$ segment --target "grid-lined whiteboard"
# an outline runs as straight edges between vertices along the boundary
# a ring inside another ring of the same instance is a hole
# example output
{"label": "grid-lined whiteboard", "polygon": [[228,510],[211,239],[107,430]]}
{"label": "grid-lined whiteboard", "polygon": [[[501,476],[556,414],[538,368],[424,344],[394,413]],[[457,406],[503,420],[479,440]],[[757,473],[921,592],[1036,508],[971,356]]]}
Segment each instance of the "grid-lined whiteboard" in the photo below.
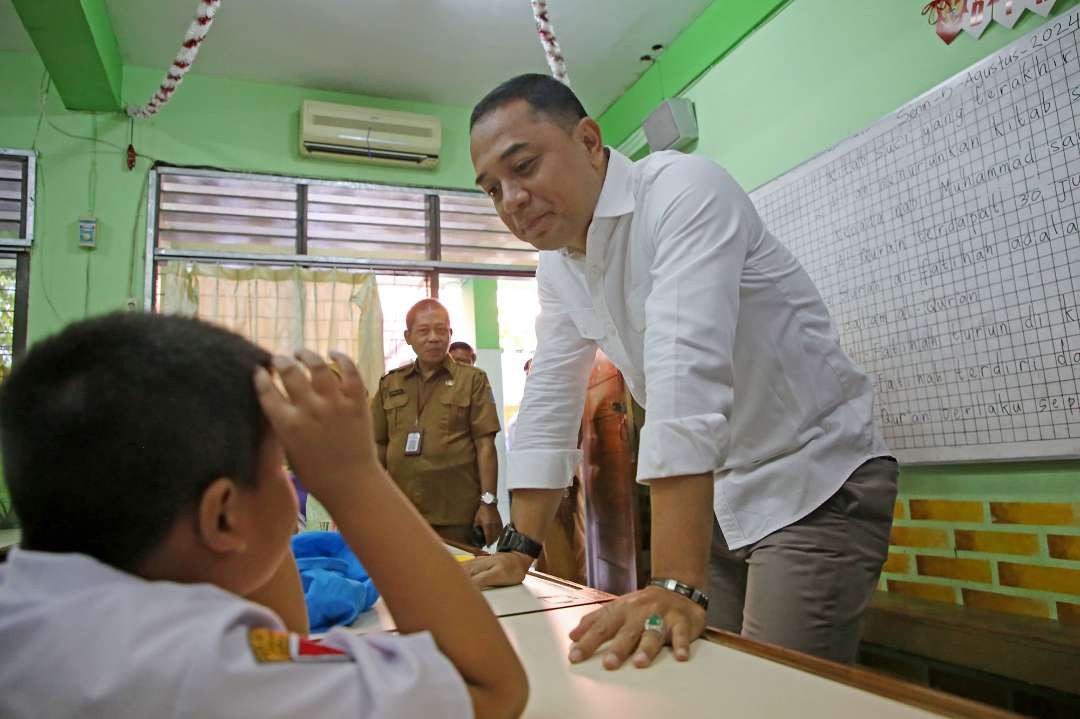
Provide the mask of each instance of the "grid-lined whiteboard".
{"label": "grid-lined whiteboard", "polygon": [[866,370],[877,388],[876,419],[891,448],[905,463],[1080,456],[1080,124],[1080,8],[1074,8],[806,163],[754,191],[751,196],[768,228],[797,255],[820,289],[848,354]]}

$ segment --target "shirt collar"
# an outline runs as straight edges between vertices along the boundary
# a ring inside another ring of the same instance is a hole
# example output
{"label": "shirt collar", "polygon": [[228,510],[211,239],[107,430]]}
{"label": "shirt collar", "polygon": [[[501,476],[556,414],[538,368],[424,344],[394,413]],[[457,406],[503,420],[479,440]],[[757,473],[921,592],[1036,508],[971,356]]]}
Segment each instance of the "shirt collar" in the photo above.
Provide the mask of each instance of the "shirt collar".
{"label": "shirt collar", "polygon": [[76,591],[92,586],[115,582],[123,583],[145,581],[105,564],[89,556],[76,553],[56,553],[35,551],[12,547],[5,564],[3,584],[21,593],[52,595],[57,593]]}
{"label": "shirt collar", "polygon": [[[452,374],[452,370],[456,363],[447,353],[441,365],[447,372]],[[416,358],[405,372],[405,377],[415,374],[420,374],[419,365],[419,360]]]}
{"label": "shirt collar", "polygon": [[605,180],[594,211],[594,218],[618,217],[633,212],[635,205],[635,200],[632,183],[633,163],[629,158],[612,148],[606,148],[609,154]]}

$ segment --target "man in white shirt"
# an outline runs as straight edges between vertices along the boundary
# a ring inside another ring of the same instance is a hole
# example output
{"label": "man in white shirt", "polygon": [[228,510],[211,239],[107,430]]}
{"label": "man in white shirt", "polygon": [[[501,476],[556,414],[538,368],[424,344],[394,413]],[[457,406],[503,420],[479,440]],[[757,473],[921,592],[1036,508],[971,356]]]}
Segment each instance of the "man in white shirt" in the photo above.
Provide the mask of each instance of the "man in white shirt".
{"label": "man in white shirt", "polygon": [[[496,556],[469,564],[480,586],[519,582],[547,532],[562,491],[580,457],[575,445],[589,368],[597,346],[620,368],[632,393],[648,412],[640,440],[637,480],[651,486],[653,584],[589,614],[571,634],[570,661],[582,661],[610,638],[603,665],[615,669],[632,655],[636,666],[647,666],[664,644],[671,644],[677,659],[689,659],[689,644],[703,632],[711,593],[710,623],[757,638],[843,661],[854,659],[860,617],[886,557],[897,470],[873,422],[872,383],[842,350],[827,311],[805,270],[764,226],[748,197],[722,169],[706,158],[663,151],[635,163],[603,144],[599,127],[568,88],[544,75],[523,75],[496,87],[472,112],[471,151],[478,182],[514,235],[541,250],[537,276],[541,313],[537,321],[537,348],[508,460],[508,485],[514,492],[512,519]],[[715,526],[716,541],[710,562],[710,534]],[[706,585],[708,563],[715,583]]]}

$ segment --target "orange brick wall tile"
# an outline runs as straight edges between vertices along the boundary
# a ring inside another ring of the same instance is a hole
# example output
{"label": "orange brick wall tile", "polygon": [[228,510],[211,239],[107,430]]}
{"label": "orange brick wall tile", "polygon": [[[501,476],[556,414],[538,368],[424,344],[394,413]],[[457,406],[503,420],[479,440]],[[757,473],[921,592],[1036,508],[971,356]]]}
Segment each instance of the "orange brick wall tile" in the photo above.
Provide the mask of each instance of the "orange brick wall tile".
{"label": "orange brick wall tile", "polygon": [[1080,604],[1075,604],[1063,602],[1057,602],[1058,619],[1061,624],[1070,625],[1080,626]]}
{"label": "orange brick wall tile", "polygon": [[1045,567],[1006,562],[998,562],[1000,584],[1007,586],[1061,593],[1080,595],[1080,569],[1072,569],[1057,567]]}
{"label": "orange brick wall tile", "polygon": [[1050,617],[1050,607],[1046,601],[1022,597],[1018,597],[967,588],[962,589],[963,602],[965,606],[988,610],[1046,618]]}
{"label": "orange brick wall tile", "polygon": [[1037,555],[1039,551],[1038,535],[1026,533],[962,530],[954,530],[955,542],[955,548],[958,550],[1005,554],[1026,555],[1030,556]]}
{"label": "orange brick wall tile", "polygon": [[916,527],[905,527],[893,526],[890,537],[890,544],[898,546],[934,548],[949,548],[949,540],[947,532],[941,529]]}
{"label": "orange brick wall tile", "polygon": [[911,520],[930,520],[968,522],[983,522],[985,518],[982,503],[977,501],[959,501],[928,499],[910,499],[909,503]]}
{"label": "orange brick wall tile", "polygon": [[1047,537],[1049,552],[1050,556],[1059,559],[1076,560],[1080,560],[1080,536],[1056,535],[1050,533]]}
{"label": "orange brick wall tile", "polygon": [[996,502],[990,502],[990,509],[993,523],[1002,524],[1064,525],[1080,525],[1080,514],[1077,510],[1077,505],[1065,503]]}
{"label": "orange brick wall tile", "polygon": [[957,559],[946,557],[924,556],[917,556],[918,573],[922,575],[973,581],[987,584],[992,583],[992,571],[990,561],[981,559]]}
{"label": "orange brick wall tile", "polygon": [[898,499],[895,502],[893,515],[894,519],[903,519],[907,518],[906,516],[905,505],[904,500]]}
{"label": "orange brick wall tile", "polygon": [[903,553],[894,553],[890,552],[886,561],[883,566],[882,571],[894,573],[911,573],[911,556]]}
{"label": "orange brick wall tile", "polygon": [[956,604],[957,602],[955,588],[948,586],[927,584],[889,579],[887,583],[888,591],[907,596]]}

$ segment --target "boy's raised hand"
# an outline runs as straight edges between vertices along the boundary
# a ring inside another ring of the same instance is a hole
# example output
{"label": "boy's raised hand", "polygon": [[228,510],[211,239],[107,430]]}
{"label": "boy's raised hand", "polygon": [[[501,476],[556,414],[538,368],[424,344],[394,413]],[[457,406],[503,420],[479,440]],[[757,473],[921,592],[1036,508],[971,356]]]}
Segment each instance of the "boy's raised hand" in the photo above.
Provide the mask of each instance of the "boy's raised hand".
{"label": "boy's raised hand", "polygon": [[296,360],[283,356],[274,356],[273,366],[285,390],[284,396],[275,385],[268,371],[261,367],[257,368],[254,380],[259,401],[292,466],[307,488],[324,503],[350,493],[363,478],[373,472],[381,472],[373,438],[367,391],[354,363],[344,354],[331,351],[330,356],[340,372],[340,379],[321,356],[307,350],[296,352]]}

